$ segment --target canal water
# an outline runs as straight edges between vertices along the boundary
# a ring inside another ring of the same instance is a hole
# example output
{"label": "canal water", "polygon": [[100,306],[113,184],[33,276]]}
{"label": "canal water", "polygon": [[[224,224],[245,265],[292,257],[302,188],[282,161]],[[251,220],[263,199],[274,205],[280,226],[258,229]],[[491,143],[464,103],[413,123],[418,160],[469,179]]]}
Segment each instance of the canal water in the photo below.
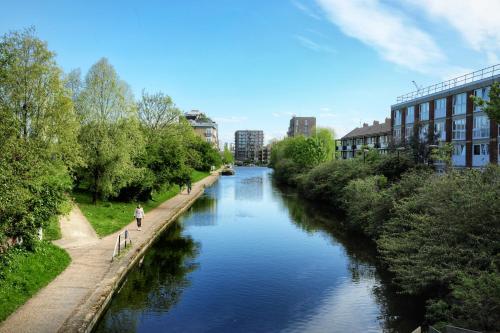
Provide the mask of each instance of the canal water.
{"label": "canal water", "polygon": [[95,332],[410,332],[420,324],[422,319],[422,305],[397,294],[387,282],[383,272],[377,268],[373,247],[365,240],[343,234],[332,214],[324,214],[322,209],[300,201],[296,196],[281,190],[273,184],[271,169],[256,168],[236,168],[236,176],[222,177],[175,223],[165,231],[148,251],[142,263],[133,269],[96,328]]}

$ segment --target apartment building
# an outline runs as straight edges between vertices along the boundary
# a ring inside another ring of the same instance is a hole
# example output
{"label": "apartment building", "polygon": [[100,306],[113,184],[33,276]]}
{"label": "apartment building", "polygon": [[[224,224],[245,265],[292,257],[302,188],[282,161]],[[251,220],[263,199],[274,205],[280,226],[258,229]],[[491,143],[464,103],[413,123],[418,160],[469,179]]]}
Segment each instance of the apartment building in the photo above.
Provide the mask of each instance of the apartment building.
{"label": "apartment building", "polygon": [[261,152],[264,147],[264,134],[262,130],[239,130],[235,132],[235,160],[240,162],[255,163],[259,163],[259,159],[261,158]]}
{"label": "apartment building", "polygon": [[293,137],[301,135],[308,137],[314,135],[316,130],[316,117],[298,117],[294,116],[290,121],[289,127],[287,133],[288,137]]}
{"label": "apartment building", "polygon": [[384,122],[374,121],[372,125],[364,123],[362,127],[356,128],[341,138],[341,146],[339,147],[341,158],[346,159],[355,157],[357,152],[368,147],[378,149],[380,153],[386,153],[389,148],[389,144],[391,135],[391,118],[386,118]]}
{"label": "apartment building", "polygon": [[214,148],[219,149],[218,131],[218,127],[217,123],[212,120],[208,117],[204,113],[197,110],[193,110],[185,113],[185,117],[193,128],[197,135],[207,142],[211,144]]}
{"label": "apartment building", "polygon": [[497,123],[489,119],[481,107],[475,106],[470,96],[475,95],[488,101],[490,86],[495,82],[500,82],[500,65],[496,65],[443,82],[397,97],[397,104],[391,105],[391,117],[392,135],[396,144],[403,144],[408,142],[412,136],[417,136],[422,141],[432,144],[452,143],[453,147],[452,158],[452,164],[456,167],[482,167],[489,163],[497,164],[499,160],[499,127]]}

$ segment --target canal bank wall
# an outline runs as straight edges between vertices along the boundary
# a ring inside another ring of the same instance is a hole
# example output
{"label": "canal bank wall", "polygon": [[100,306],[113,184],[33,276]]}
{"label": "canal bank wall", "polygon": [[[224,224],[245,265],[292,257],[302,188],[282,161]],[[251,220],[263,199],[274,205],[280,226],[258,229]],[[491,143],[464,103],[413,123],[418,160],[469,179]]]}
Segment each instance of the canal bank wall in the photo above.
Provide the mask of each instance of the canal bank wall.
{"label": "canal bank wall", "polygon": [[[143,222],[142,231],[138,231],[134,221],[119,232],[105,237],[94,243],[81,246],[70,246],[66,248],[72,258],[70,266],[54,280],[0,324],[0,332],[91,332],[106,309],[113,296],[119,289],[127,274],[138,262],[160,234],[174,221],[189,208],[204,193],[204,189],[215,183],[220,175],[216,171],[202,180],[194,184],[190,194],[182,193],[169,200],[147,213]],[[132,244],[122,254],[111,261],[117,235],[128,228]]]}

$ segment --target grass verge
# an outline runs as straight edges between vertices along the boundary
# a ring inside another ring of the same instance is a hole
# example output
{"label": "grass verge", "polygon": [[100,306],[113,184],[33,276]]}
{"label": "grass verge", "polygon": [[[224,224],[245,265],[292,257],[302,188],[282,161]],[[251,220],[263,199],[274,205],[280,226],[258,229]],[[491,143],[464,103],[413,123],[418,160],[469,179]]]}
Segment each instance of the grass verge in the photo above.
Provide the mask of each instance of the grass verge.
{"label": "grass verge", "polygon": [[70,264],[70,257],[66,251],[48,242],[40,242],[35,251],[31,252],[15,248],[10,249],[7,253],[3,254],[0,263],[0,321],[4,320],[20,306],[62,272]]}
{"label": "grass verge", "polygon": [[[84,192],[74,192],[75,200],[85,216],[89,221],[98,235],[101,237],[111,234],[119,230],[128,224],[133,220],[133,215],[135,207],[137,203],[133,202],[122,202],[114,201],[98,202],[96,205],[92,204],[92,199],[90,193]],[[171,186],[153,194],[153,199],[146,202],[141,203],[146,213],[179,193],[179,186]],[[191,175],[192,182],[196,182],[208,176],[208,172],[195,171]]]}

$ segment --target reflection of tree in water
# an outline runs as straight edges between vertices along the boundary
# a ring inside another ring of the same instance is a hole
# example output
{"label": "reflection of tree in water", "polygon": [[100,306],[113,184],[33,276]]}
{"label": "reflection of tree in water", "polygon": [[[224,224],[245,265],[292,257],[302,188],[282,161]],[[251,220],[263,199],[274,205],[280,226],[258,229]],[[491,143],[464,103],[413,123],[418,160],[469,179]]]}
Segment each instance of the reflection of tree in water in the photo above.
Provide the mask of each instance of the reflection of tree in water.
{"label": "reflection of tree in water", "polygon": [[242,201],[262,201],[263,198],[264,180],[263,176],[257,176],[249,178],[244,178],[239,181],[240,184],[236,184],[235,189],[235,200]]}
{"label": "reflection of tree in water", "polygon": [[349,259],[348,269],[351,274],[352,282],[358,282],[363,279],[369,279],[376,280],[372,292],[380,308],[383,330],[387,332],[411,332],[423,322],[424,302],[420,299],[399,294],[398,290],[390,283],[391,277],[378,260],[376,248],[371,240],[359,235],[353,235],[342,228],[342,221],[344,217],[330,208],[307,201],[293,194],[294,189],[279,189],[284,191],[279,196],[283,204],[288,210],[292,221],[299,227],[309,233],[321,232],[327,235],[334,244],[341,243]]}
{"label": "reflection of tree in water", "polygon": [[187,274],[197,269],[198,265],[193,262],[199,251],[199,244],[194,242],[190,237],[181,235],[182,227],[177,221],[167,229],[147,252],[141,265],[135,268],[128,274],[127,279],[119,293],[113,299],[104,319],[99,324],[96,332],[131,332],[135,331],[136,324],[143,310],[150,308],[156,311],[166,311],[178,302],[182,293],[190,284]]}
{"label": "reflection of tree in water", "polygon": [[192,225],[201,226],[216,225],[216,219],[217,215],[216,212],[217,208],[215,196],[213,192],[206,192],[205,194],[198,198],[190,209],[184,214],[180,217],[180,221],[186,226],[194,226]]}

